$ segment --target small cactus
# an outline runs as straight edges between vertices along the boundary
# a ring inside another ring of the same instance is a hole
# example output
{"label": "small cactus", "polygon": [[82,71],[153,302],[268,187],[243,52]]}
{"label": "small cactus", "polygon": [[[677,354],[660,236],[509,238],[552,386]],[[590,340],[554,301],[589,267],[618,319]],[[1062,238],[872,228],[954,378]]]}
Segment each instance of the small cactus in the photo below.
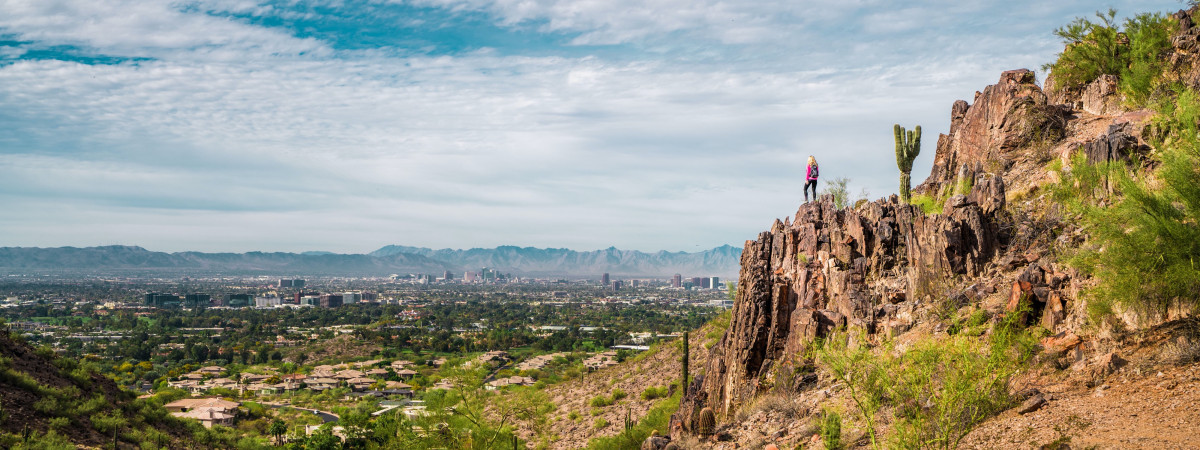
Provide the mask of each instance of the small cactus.
{"label": "small cactus", "polygon": [[920,150],[921,127],[918,124],[913,131],[907,131],[898,124],[894,125],[895,148],[898,168],[901,172],[900,179],[900,197],[904,203],[909,203],[911,196],[911,175],[912,163],[919,154]]}
{"label": "small cactus", "polygon": [[704,407],[700,412],[697,427],[697,432],[703,437],[711,436],[714,432],[716,424],[715,412],[709,407]]}

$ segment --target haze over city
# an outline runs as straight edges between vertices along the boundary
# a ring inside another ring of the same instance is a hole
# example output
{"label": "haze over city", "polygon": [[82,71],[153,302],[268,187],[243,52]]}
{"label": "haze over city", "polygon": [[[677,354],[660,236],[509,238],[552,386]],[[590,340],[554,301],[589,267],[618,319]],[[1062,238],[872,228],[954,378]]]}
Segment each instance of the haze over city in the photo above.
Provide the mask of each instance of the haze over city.
{"label": "haze over city", "polygon": [[388,244],[461,248],[509,245],[595,249],[698,251],[751,239],[774,219],[796,211],[805,157],[815,155],[824,179],[848,177],[851,194],[889,195],[897,189],[891,125],[923,125],[927,138],[912,174],[920,181],[930,169],[937,133],[948,131],[950,102],[967,99],[1007,68],[1039,69],[1063,48],[1050,30],[1109,5],[1124,13],[1179,8],[1178,1],[931,2],[894,8],[890,2],[764,1],[628,2],[441,0],[369,2],[291,1],[0,1],[0,156],[0,246],[126,245],[161,251],[328,251],[363,254]]}

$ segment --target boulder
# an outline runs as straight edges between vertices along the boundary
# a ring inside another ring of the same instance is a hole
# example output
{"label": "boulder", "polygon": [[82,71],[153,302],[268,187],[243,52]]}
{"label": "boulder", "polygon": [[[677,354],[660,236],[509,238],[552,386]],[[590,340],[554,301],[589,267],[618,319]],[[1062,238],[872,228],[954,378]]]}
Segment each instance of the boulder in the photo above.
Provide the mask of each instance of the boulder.
{"label": "boulder", "polygon": [[1024,401],[1018,410],[1018,413],[1023,415],[1037,411],[1047,403],[1045,397],[1040,394],[1031,397]]}
{"label": "boulder", "polygon": [[1117,77],[1113,75],[1102,75],[1097,79],[1088,84],[1084,89],[1081,98],[1081,109],[1089,113],[1097,115],[1107,115],[1120,111],[1120,99],[1118,95],[1117,83],[1118,83]]}

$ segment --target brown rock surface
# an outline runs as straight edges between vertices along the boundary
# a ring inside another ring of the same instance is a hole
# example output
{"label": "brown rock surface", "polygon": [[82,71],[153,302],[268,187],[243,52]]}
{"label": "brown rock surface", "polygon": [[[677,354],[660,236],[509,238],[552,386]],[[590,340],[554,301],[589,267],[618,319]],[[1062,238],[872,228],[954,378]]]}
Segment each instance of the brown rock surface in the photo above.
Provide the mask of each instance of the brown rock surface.
{"label": "brown rock surface", "polygon": [[970,194],[948,201],[943,214],[925,215],[916,207],[899,204],[896,197],[870,203],[856,209],[836,210],[829,196],[802,206],[788,223],[778,221],[755,241],[748,241],[742,254],[742,271],[730,326],[719,342],[711,348],[702,381],[690,388],[675,421],[685,430],[688,417],[705,405],[726,416],[762,390],[760,384],[777,364],[791,365],[807,343],[841,325],[871,333],[906,329],[912,318],[899,318],[901,309],[911,309],[914,298],[925,302],[932,282],[952,273],[977,277],[1000,248],[995,215],[1004,206],[1004,184],[1000,178],[981,173]]}
{"label": "brown rock surface", "polygon": [[998,164],[1007,166],[1012,160],[1012,152],[1029,141],[1034,135],[1031,130],[1038,129],[1042,133],[1060,132],[1070,108],[1055,106],[1037,85],[1032,71],[1020,69],[1003,72],[998,83],[987,87],[981,92],[977,92],[973,104],[957,100],[952,107],[950,134],[939,135],[933,168],[928,179],[914,190],[920,193],[938,193],[955,179],[956,171],[964,165],[971,167],[985,167]]}

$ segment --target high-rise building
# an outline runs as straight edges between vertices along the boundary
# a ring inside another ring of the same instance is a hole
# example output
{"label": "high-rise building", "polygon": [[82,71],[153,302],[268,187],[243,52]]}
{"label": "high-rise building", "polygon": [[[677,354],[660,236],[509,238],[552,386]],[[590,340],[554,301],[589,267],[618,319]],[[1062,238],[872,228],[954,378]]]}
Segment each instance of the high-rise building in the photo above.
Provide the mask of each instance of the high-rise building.
{"label": "high-rise building", "polygon": [[711,290],[712,289],[719,289],[720,287],[720,281],[719,277],[711,277],[709,282]]}
{"label": "high-rise building", "polygon": [[186,307],[193,308],[209,306],[211,302],[211,298],[210,294],[196,293],[186,295],[183,302]]}
{"label": "high-rise building", "polygon": [[361,302],[364,296],[360,293],[354,292],[347,292],[342,294],[342,300],[343,304],[355,304]]}
{"label": "high-rise building", "polygon": [[278,286],[281,288],[289,287],[296,288],[301,288],[305,286],[305,280],[301,279],[278,279]]}
{"label": "high-rise building", "polygon": [[319,297],[320,306],[326,308],[335,308],[343,305],[343,296],[335,294],[324,294]]}
{"label": "high-rise building", "polygon": [[226,294],[224,297],[223,305],[227,307],[247,307],[253,305],[253,296],[249,294]]}
{"label": "high-rise building", "polygon": [[180,307],[181,299],[178,295],[159,293],[152,293],[154,292],[145,294],[144,299],[144,304],[147,306],[151,306],[163,308],[168,307]]}
{"label": "high-rise building", "polygon": [[606,286],[610,284],[610,277],[609,273],[603,273],[602,277],[601,278],[601,284]]}
{"label": "high-rise building", "polygon": [[448,282],[449,281],[453,279],[453,274],[449,270],[445,270],[444,273],[443,279]]}
{"label": "high-rise building", "polygon": [[611,287],[613,291],[618,291],[621,289],[622,285],[622,281],[620,280],[614,280],[612,281],[611,282]]}
{"label": "high-rise building", "polygon": [[703,286],[703,281],[701,277],[692,277],[691,280],[691,285],[695,288],[699,288]]}
{"label": "high-rise building", "polygon": [[682,287],[682,278],[681,274],[676,273],[673,277],[672,281],[672,285],[674,288],[678,288]]}

